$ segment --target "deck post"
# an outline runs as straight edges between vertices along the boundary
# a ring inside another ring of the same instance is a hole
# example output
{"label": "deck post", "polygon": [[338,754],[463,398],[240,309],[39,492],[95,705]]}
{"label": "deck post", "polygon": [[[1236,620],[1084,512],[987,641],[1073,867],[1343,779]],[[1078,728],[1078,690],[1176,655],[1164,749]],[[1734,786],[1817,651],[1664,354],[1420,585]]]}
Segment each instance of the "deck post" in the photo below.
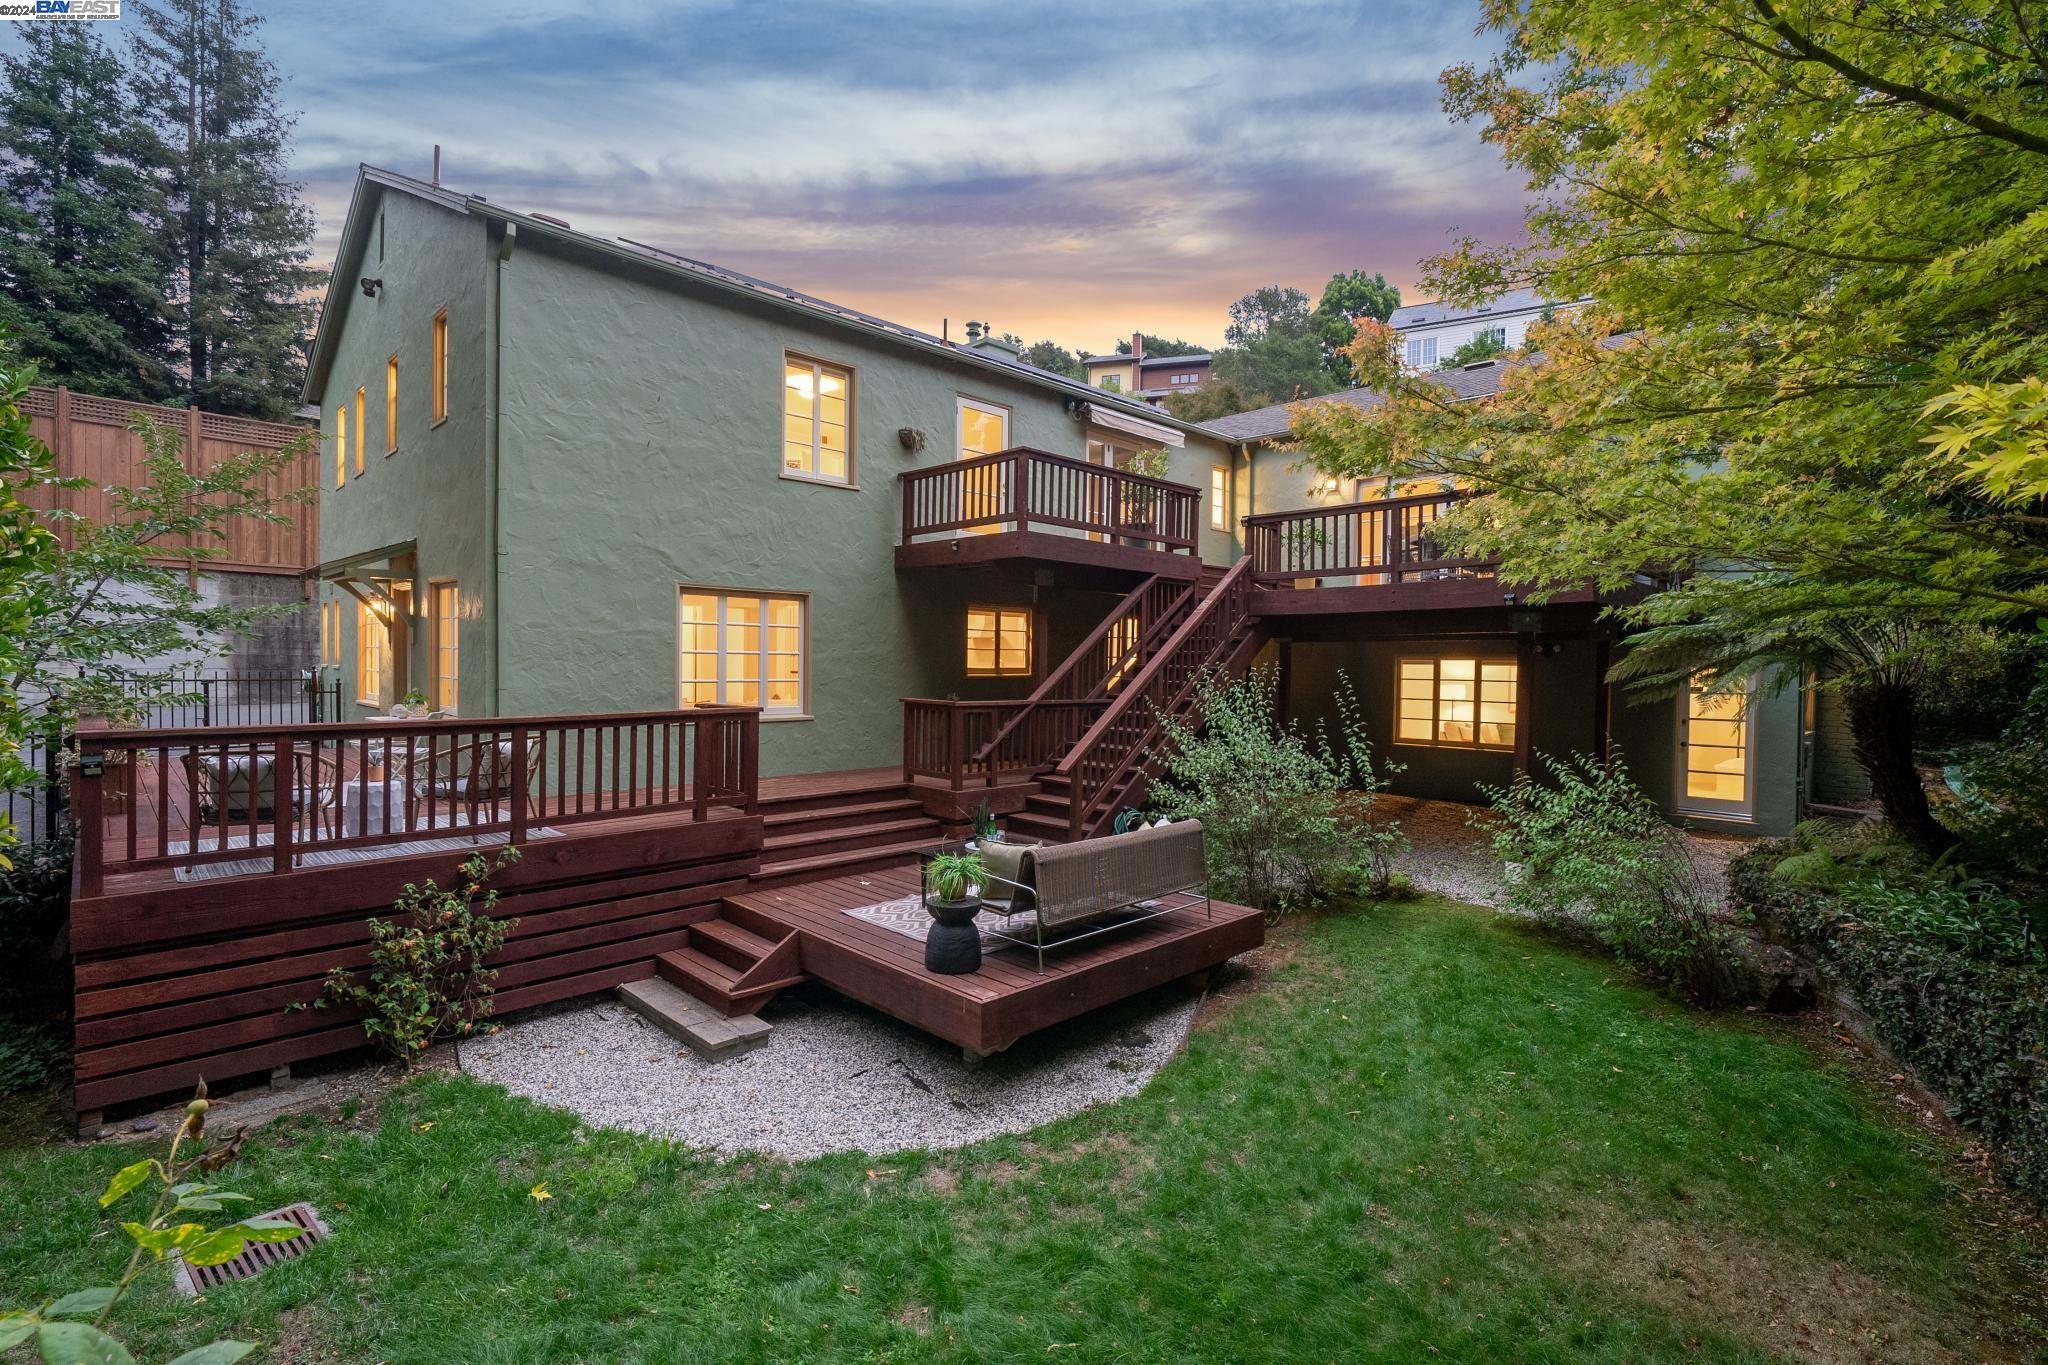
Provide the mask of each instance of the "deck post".
{"label": "deck post", "polygon": [[[86,728],[107,728],[103,718],[81,717],[79,721],[79,754],[71,769],[71,799],[75,846],[74,856],[80,897],[97,897],[103,893],[103,842],[105,838],[102,779],[106,757],[103,749],[87,750]],[[131,801],[139,799],[139,783],[131,797]]]}
{"label": "deck post", "polygon": [[950,787],[957,791],[963,789],[965,764],[964,743],[964,712],[956,703],[948,708],[948,762]]}
{"label": "deck post", "polygon": [[693,719],[695,745],[693,753],[691,807],[693,820],[700,822],[706,818],[712,781],[713,760],[718,743],[716,723],[709,715],[699,715]]}
{"label": "deck post", "polygon": [[1011,455],[1012,501],[1015,512],[1016,530],[1021,533],[1028,530],[1029,514],[1028,502],[1029,482],[1029,468],[1026,455],[1020,450]]}
{"label": "deck post", "polygon": [[[299,788],[295,766],[295,749],[291,737],[281,734],[273,741],[272,818],[273,845],[272,872],[280,874],[291,871],[293,837]],[[311,780],[317,782],[317,764],[308,763]],[[317,813],[317,794],[308,790]],[[257,799],[253,786],[250,798],[252,806]]]}
{"label": "deck post", "polygon": [[746,799],[744,811],[747,815],[758,814],[759,760],[759,740],[760,710],[749,710],[743,717],[741,727],[741,780]]}
{"label": "deck post", "polygon": [[511,785],[508,845],[516,847],[525,842],[531,815],[528,798],[528,731],[525,726],[515,725],[511,731]]}

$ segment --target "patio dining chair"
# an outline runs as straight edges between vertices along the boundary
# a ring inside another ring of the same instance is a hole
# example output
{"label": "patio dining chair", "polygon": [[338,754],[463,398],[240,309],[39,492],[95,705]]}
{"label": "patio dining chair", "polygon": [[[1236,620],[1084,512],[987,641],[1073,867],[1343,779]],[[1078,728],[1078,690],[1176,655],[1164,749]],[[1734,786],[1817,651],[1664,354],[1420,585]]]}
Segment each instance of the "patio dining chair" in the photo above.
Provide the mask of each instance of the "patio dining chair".
{"label": "patio dining chair", "polygon": [[[278,787],[275,756],[268,753],[210,753],[191,749],[180,756],[192,796],[193,820],[197,825],[271,819],[276,814]],[[331,754],[295,748],[288,791],[293,814],[312,813],[320,830],[333,834],[334,798],[340,767]]]}

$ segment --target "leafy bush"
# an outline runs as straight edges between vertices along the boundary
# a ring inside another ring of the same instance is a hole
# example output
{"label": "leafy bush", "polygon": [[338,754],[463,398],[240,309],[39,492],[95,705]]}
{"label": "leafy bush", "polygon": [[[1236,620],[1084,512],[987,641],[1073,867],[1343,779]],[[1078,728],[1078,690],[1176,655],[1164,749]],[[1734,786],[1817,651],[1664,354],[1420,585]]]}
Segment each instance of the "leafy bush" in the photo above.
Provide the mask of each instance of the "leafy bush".
{"label": "leafy bush", "polygon": [[1375,765],[1353,690],[1341,673],[1334,693],[1339,720],[1334,740],[1322,725],[1307,733],[1278,719],[1276,671],[1264,667],[1235,680],[1215,674],[1200,680],[1196,722],[1166,716],[1158,759],[1165,769],[1149,788],[1152,806],[1175,818],[1196,818],[1203,822],[1211,888],[1216,894],[1277,913],[1319,903],[1335,892],[1353,891],[1380,898],[1391,890],[1392,861],[1407,844],[1396,823],[1378,818],[1373,805],[1389,769]]}
{"label": "leafy bush", "polygon": [[68,954],[61,951],[61,939],[67,921],[73,843],[68,833],[35,843],[11,848],[13,867],[0,872],[0,960],[15,969],[0,972],[0,1012],[40,1014],[69,1004]]}
{"label": "leafy bush", "polygon": [[361,1009],[363,1029],[370,1040],[410,1066],[436,1040],[469,1036],[490,1013],[496,971],[484,964],[517,922],[491,919],[497,892],[485,888],[490,876],[518,858],[517,850],[507,847],[492,863],[476,853],[463,864],[459,885],[442,892],[433,881],[405,887],[396,905],[408,922],[369,920],[372,943],[368,968],[360,978],[343,967],[331,971],[312,1007],[347,1005]]}
{"label": "leafy bush", "polygon": [[1550,925],[1587,933],[1632,965],[1666,979],[1703,1004],[1719,1003],[1734,985],[1737,935],[1716,913],[1714,899],[1702,883],[1682,833],[1668,824],[1649,797],[1632,782],[1619,755],[1606,762],[1578,754],[1564,760],[1543,758],[1549,781],[1522,772],[1506,789],[1488,789],[1494,811],[1473,816],[1475,824],[1493,833],[1492,851],[1505,864],[1505,907]]}
{"label": "leafy bush", "polygon": [[[241,1254],[250,1242],[285,1242],[302,1235],[303,1229],[292,1221],[255,1217],[211,1228],[198,1220],[233,1203],[249,1203],[248,1197],[192,1177],[209,1177],[238,1157],[247,1129],[240,1129],[217,1147],[201,1151],[208,1098],[202,1081],[163,1159],[148,1158],[117,1171],[97,1201],[105,1209],[151,1186],[156,1197],[140,1220],[121,1224],[134,1246],[116,1284],[79,1290],[33,1307],[0,1312],[0,1355],[32,1341],[44,1362],[107,1365],[133,1361],[129,1351],[104,1328],[115,1308],[149,1265],[161,1263],[174,1251],[191,1266],[219,1265]],[[218,1341],[177,1356],[169,1365],[229,1365],[256,1350],[252,1342]]]}
{"label": "leafy bush", "polygon": [[65,1060],[66,1050],[62,1041],[51,1029],[38,1027],[36,1023],[0,1013],[0,1097],[40,1087]]}
{"label": "leafy bush", "polygon": [[1831,978],[1855,999],[1890,1052],[1948,1098],[1954,1118],[1983,1136],[1997,1158],[2001,1176],[2038,1203],[2048,1204],[2048,999],[2048,970],[2036,940],[2022,957],[2004,956],[2012,940],[2005,930],[1983,931],[1987,896],[1939,880],[1918,887],[1877,880],[1880,892],[1839,893],[1792,887],[1774,873],[1786,847],[1778,844],[1747,853],[1731,867],[1731,895],[1773,933],[1812,954]]}
{"label": "leafy bush", "polygon": [[1971,848],[2035,879],[2048,878],[2048,665],[2043,666],[2018,712],[1998,742],[1980,747],[1962,767],[1964,782],[1955,823]]}

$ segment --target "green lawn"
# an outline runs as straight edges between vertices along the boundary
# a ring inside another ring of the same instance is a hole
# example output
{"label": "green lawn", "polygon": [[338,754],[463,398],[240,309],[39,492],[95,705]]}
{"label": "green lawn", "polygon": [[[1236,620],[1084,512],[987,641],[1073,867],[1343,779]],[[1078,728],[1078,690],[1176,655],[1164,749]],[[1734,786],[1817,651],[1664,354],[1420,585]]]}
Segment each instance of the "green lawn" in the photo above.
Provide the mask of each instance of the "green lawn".
{"label": "green lawn", "polygon": [[[1893,1120],[1890,1099],[1822,1066],[1768,1022],[1703,1017],[1622,980],[1619,970],[1477,911],[1427,903],[1292,927],[1280,938],[1293,957],[1220,1014],[1140,1098],[952,1154],[719,1162],[631,1135],[578,1133],[571,1119],[456,1076],[400,1089],[375,1117],[289,1120],[254,1139],[235,1184],[269,1203],[308,1198],[328,1212],[337,1236],[305,1260],[187,1307],[154,1288],[126,1316],[132,1341],[152,1330],[183,1345],[234,1332],[292,1344],[272,1358],[434,1362],[834,1360],[1701,1360],[2031,1358],[2019,1248],[1986,1231],[1942,1145]],[[132,1149],[0,1152],[0,1298],[104,1282],[123,1241],[91,1197]]]}

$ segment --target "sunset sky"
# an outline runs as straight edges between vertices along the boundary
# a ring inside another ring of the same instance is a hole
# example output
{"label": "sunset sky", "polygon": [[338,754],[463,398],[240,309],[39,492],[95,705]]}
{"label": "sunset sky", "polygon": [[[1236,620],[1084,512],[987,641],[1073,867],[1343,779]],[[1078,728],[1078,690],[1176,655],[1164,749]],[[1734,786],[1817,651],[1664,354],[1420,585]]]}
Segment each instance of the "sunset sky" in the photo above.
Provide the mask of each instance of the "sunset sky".
{"label": "sunset sky", "polygon": [[[1459,229],[1497,240],[1517,231],[1526,195],[1475,133],[1442,115],[1435,80],[1444,65],[1486,55],[1474,0],[1346,4],[1131,0],[1088,8],[1028,3],[597,3],[593,0],[450,0],[428,5],[270,0],[253,6],[283,78],[285,106],[300,111],[295,165],[320,215],[319,260],[329,259],[358,161],[425,176],[434,142],[444,145],[444,184],[604,234],[632,236],[929,329],[975,317],[1026,337],[1099,350],[1135,329],[1219,344],[1228,302],[1260,284],[1288,282],[1315,294],[1335,269],[1383,270],[1414,301],[1415,264]],[[101,28],[118,41],[133,19]]]}

